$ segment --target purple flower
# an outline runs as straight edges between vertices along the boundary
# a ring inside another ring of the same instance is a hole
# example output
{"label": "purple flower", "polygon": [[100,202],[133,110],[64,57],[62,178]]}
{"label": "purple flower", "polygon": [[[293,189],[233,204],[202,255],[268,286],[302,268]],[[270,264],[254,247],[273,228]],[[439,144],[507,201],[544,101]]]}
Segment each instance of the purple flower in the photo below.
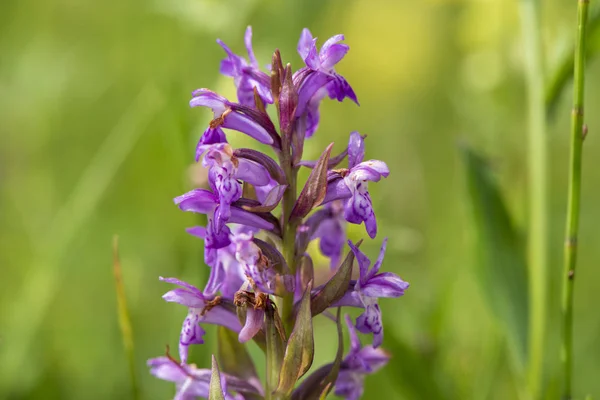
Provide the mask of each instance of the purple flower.
{"label": "purple flower", "polygon": [[[219,291],[224,298],[233,300],[235,294],[246,281],[246,277],[240,264],[235,257],[235,244],[234,243],[236,235],[251,231],[248,227],[235,224],[231,230],[227,229],[228,240],[228,244],[220,248],[209,247],[209,243],[205,243],[205,261],[207,265],[211,267],[211,272],[207,283],[202,293],[208,297],[215,296]],[[202,227],[199,226],[187,229],[188,233],[206,240],[206,229]]]}
{"label": "purple flower", "polygon": [[375,373],[381,368],[386,365],[390,357],[384,350],[369,345],[362,347],[355,329],[349,316],[346,314],[345,319],[350,335],[350,351],[342,362],[338,376],[335,385],[335,394],[349,400],[357,400],[362,396],[364,389],[364,380],[366,375]]}
{"label": "purple flower", "polygon": [[195,160],[197,163],[202,153],[206,150],[206,146],[218,143],[227,143],[224,131],[219,127],[213,128],[209,126],[204,132],[200,138],[198,143],[196,147]]}
{"label": "purple flower", "polygon": [[348,82],[340,75],[335,72],[334,67],[345,55],[349,49],[348,45],[340,43],[344,39],[344,35],[336,35],[328,39],[323,45],[320,51],[317,50],[316,41],[309,30],[305,28],[302,33],[297,48],[299,54],[306,64],[306,67],[298,71],[293,78],[298,87],[298,105],[296,113],[297,118],[306,112],[307,118],[306,136],[310,137],[316,131],[319,121],[319,106],[322,99],[327,95],[331,98],[340,101],[347,97],[359,104],[356,96]]}
{"label": "purple flower", "polygon": [[[177,392],[173,400],[192,400],[199,397],[204,398],[209,398],[210,382],[212,371],[209,369],[199,369],[194,365],[181,364],[169,357],[164,356],[147,360],[147,364],[150,369],[151,374],[160,379],[176,383]],[[258,382],[245,382],[236,377],[221,373],[220,380],[224,398],[227,400],[243,400],[244,398],[240,393],[232,394],[232,391],[259,394],[263,391]]]}
{"label": "purple flower", "polygon": [[380,346],[383,340],[383,329],[381,311],[378,302],[378,298],[396,298],[402,296],[409,285],[394,273],[388,272],[379,273],[380,268],[385,254],[387,242],[387,238],[384,238],[378,258],[373,267],[369,270],[371,262],[350,240],[348,242],[358,262],[360,271],[360,277],[345,295],[337,302],[332,306],[348,306],[364,308],[365,311],[357,318],[356,327],[361,333],[373,333],[373,346],[376,347]]}
{"label": "purple flower", "polygon": [[173,284],[181,286],[181,288],[177,288],[170,291],[163,295],[163,299],[169,302],[174,302],[188,307],[188,313],[183,323],[179,343],[179,352],[182,363],[187,363],[188,347],[192,344],[200,344],[204,343],[203,336],[205,332],[199,324],[203,323],[221,325],[239,333],[241,330],[241,326],[235,312],[226,308],[220,301],[213,299],[207,299],[199,289],[185,282],[175,278],[166,278],[160,277],[160,280]]}
{"label": "purple flower", "polygon": [[272,145],[278,136],[272,123],[266,114],[261,113],[250,107],[230,102],[225,98],[208,89],[201,88],[193,92],[193,97],[190,103],[190,107],[208,107],[213,111],[215,119],[211,122],[211,128],[215,129],[219,127],[235,130],[246,134],[262,143]]}
{"label": "purple flower", "polygon": [[360,224],[364,221],[367,232],[372,239],[377,235],[377,225],[371,199],[368,190],[368,181],[376,182],[389,175],[389,169],[383,161],[377,160],[362,161],[364,157],[364,141],[358,132],[351,132],[348,149],[349,169],[328,172],[328,183],[327,192],[323,204],[327,203],[336,199],[346,199],[344,213],[345,218],[349,223]]}
{"label": "purple flower", "polygon": [[263,186],[269,184],[271,178],[265,167],[255,162],[242,158],[234,157],[232,147],[226,143],[218,143],[210,145],[205,145],[200,152],[205,154],[202,163],[204,167],[208,168],[209,183],[213,191],[219,195],[220,213],[223,220],[228,221],[230,217],[230,205],[241,198],[242,192],[242,184],[237,180],[243,180],[255,186]]}
{"label": "purple flower", "polygon": [[234,78],[234,83],[237,88],[237,94],[239,103],[248,107],[255,107],[254,88],[256,88],[259,95],[264,103],[274,103],[270,89],[270,76],[260,70],[252,48],[252,28],[248,26],[245,33],[245,43],[249,58],[249,62],[244,58],[233,53],[220,39],[216,41],[227,53],[228,57],[221,62],[220,72],[226,76],[230,76]]}
{"label": "purple flower", "polygon": [[238,262],[242,266],[245,276],[250,279],[253,286],[263,293],[273,293],[273,284],[276,274],[274,270],[264,265],[264,260],[262,256],[260,248],[253,242],[253,233],[246,234],[238,234],[233,239],[235,247],[235,255]]}
{"label": "purple flower", "polygon": [[338,267],[341,259],[343,249],[346,239],[346,223],[343,217],[343,204],[341,200],[336,200],[329,203],[311,215],[307,220],[305,224],[311,231],[311,239],[320,239],[319,246],[321,253],[330,259],[330,267],[332,270]]}

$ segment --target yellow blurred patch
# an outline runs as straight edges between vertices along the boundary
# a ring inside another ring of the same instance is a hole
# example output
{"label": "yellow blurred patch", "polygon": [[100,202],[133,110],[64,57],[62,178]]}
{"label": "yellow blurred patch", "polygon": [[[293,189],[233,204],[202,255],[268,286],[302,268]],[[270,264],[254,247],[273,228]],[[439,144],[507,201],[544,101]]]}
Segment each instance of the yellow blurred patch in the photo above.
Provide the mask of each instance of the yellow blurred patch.
{"label": "yellow blurred patch", "polygon": [[423,85],[434,55],[433,38],[431,33],[433,29],[430,10],[418,2],[362,1],[354,3],[354,7],[349,11],[344,32],[351,47],[350,56],[353,62],[346,62],[340,67],[340,71],[347,76],[350,81],[368,79],[369,84],[381,87],[417,87]]}

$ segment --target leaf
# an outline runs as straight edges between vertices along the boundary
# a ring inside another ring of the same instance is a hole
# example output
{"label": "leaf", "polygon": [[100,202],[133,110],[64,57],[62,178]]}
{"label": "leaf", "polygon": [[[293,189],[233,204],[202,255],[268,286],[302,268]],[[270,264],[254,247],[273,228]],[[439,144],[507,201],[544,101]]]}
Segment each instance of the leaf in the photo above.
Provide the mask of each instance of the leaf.
{"label": "leaf", "polygon": [[[568,83],[572,81],[574,64],[573,60],[574,54],[572,47],[569,51],[565,52],[564,56],[551,75],[546,90],[545,98],[547,115],[551,117],[554,113],[560,97]],[[593,57],[600,51],[600,7],[596,7],[592,12],[589,18],[587,29],[587,44],[586,59],[589,63]]]}
{"label": "leaf", "polygon": [[280,114],[279,112],[280,127],[282,134],[287,136],[289,138],[291,133],[291,129],[295,118],[296,109],[298,104],[298,94],[292,80],[292,71],[291,66],[288,62],[284,71],[284,77],[279,98],[279,106]]}
{"label": "leaf", "polygon": [[267,195],[264,202],[260,205],[246,205],[241,208],[251,212],[269,212],[276,208],[282,198],[287,187],[287,185],[277,185],[271,189]]}
{"label": "leaf", "polygon": [[[317,294],[313,296],[311,303],[311,310],[312,316],[316,316],[324,311],[343,296],[348,289],[351,278],[354,259],[354,255],[352,251],[349,251],[346,257],[336,272]],[[362,244],[362,240],[356,244],[357,249]]]}
{"label": "leaf", "polygon": [[244,344],[240,343],[238,337],[237,333],[222,326],[218,326],[217,335],[218,344],[217,351],[218,360],[224,372],[231,375],[244,379],[249,379],[253,378],[258,379],[255,367],[253,361],[248,352]]}
{"label": "leaf", "polygon": [[313,170],[311,172],[294,206],[290,218],[303,218],[314,208],[320,205],[325,197],[327,186],[327,168],[333,144],[334,143],[330,143],[322,154]]}
{"label": "leaf", "polygon": [[[277,48],[272,57],[271,70],[271,74],[270,78],[271,82],[271,90],[273,97],[274,101],[278,104],[282,85],[281,79],[283,76],[283,67],[280,52]],[[278,105],[276,109],[279,109]]]}
{"label": "leaf", "polygon": [[278,323],[279,316],[274,307],[267,307],[265,320],[266,330],[266,370],[267,374],[266,379],[266,388],[269,393],[273,391],[278,384],[280,370],[283,359],[285,346],[285,334],[281,329],[281,325],[280,320]]}
{"label": "leaf", "polygon": [[221,382],[221,378],[219,368],[216,359],[213,354],[212,359],[212,369],[209,388],[209,395],[208,400],[225,400],[224,397]]}
{"label": "leaf", "polygon": [[479,281],[484,296],[497,319],[503,324],[520,367],[525,364],[528,321],[528,291],[525,256],[519,235],[514,226],[496,183],[484,159],[466,146],[463,150],[463,158],[466,166],[468,190],[471,206],[479,259],[479,264],[477,269]]}
{"label": "leaf", "polygon": [[337,379],[341,365],[344,350],[343,341],[343,337],[341,321],[341,307],[338,307],[336,320],[338,336],[338,349],[333,363],[326,364],[314,372],[309,376],[296,388],[292,394],[292,400],[310,400],[314,399],[325,398],[333,387]]}
{"label": "leaf", "polygon": [[279,382],[277,392],[286,396],[289,396],[297,380],[307,372],[312,364],[314,356],[314,340],[310,302],[312,283],[310,283],[304,293],[300,303],[293,330],[291,334],[286,348],[281,370],[279,377]]}
{"label": "leaf", "polygon": [[303,291],[307,287],[310,282],[314,280],[314,266],[312,260],[308,254],[304,254],[300,259],[298,263],[298,267],[300,272],[299,276],[300,278],[298,284],[300,284]]}

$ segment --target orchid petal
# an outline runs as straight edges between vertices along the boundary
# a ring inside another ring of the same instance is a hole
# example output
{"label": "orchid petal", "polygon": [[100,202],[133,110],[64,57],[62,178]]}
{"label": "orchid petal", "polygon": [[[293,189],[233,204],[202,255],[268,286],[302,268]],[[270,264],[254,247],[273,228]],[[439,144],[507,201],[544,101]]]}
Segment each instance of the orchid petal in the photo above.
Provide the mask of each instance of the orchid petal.
{"label": "orchid petal", "polygon": [[224,113],[227,108],[226,106],[227,100],[223,97],[208,89],[201,88],[193,92],[193,97],[190,101],[190,107],[208,107],[214,112],[215,118],[220,116]]}
{"label": "orchid petal", "polygon": [[205,332],[199,324],[200,320],[200,314],[195,310],[191,309],[184,321],[182,327],[179,344],[179,348],[180,358],[182,363],[187,363],[188,347],[192,344],[204,344],[203,336]]}
{"label": "orchid petal", "polygon": [[203,296],[186,289],[177,288],[165,293],[162,297],[165,301],[169,302],[173,302],[192,308],[202,308],[206,305]]}
{"label": "orchid petal", "polygon": [[353,241],[348,240],[348,244],[354,254],[359,265],[360,275],[361,284],[366,283],[366,279],[364,282],[363,280],[367,275],[370,264],[370,261],[366,255],[351,242]]}
{"label": "orchid petal", "polygon": [[325,46],[323,46],[320,53],[321,63],[321,68],[326,71],[330,70],[339,62],[340,62],[349,50],[349,46],[344,44],[334,44],[330,47],[325,50]]}
{"label": "orchid petal", "polygon": [[359,332],[367,334],[368,333],[373,333],[373,347],[377,348],[382,344],[383,338],[383,327],[381,317],[381,312],[379,306],[375,300],[371,304],[366,304],[365,312],[358,317],[356,321],[356,327]]}
{"label": "orchid petal", "polygon": [[409,283],[402,280],[400,277],[393,273],[389,272],[378,274],[368,280],[368,282],[363,286],[361,286],[361,291],[363,295],[368,297],[389,298],[396,298],[402,296],[405,290],[409,288]]}
{"label": "orchid petal", "polygon": [[195,189],[174,199],[174,202],[184,211],[190,211],[204,214],[208,214],[213,212],[218,203],[217,197],[211,192],[205,189]]}
{"label": "orchid petal", "polygon": [[357,131],[353,131],[350,135],[348,146],[348,168],[352,169],[364,160],[365,152],[364,140],[361,136]]}
{"label": "orchid petal", "polygon": [[340,178],[332,181],[328,183],[325,197],[322,204],[326,204],[332,201],[339,199],[346,199],[352,196],[352,193],[344,179]]}
{"label": "orchid petal", "polygon": [[228,221],[232,223],[237,223],[254,227],[261,229],[270,230],[274,228],[274,226],[259,216],[236,207],[231,207],[231,215]]}
{"label": "orchid petal", "polygon": [[230,112],[225,118],[222,126],[246,134],[262,143],[270,145],[273,144],[273,139],[265,129],[261,125],[250,118],[240,113],[234,112]]}
{"label": "orchid petal", "polygon": [[263,186],[269,184],[271,180],[271,178],[266,168],[259,164],[249,160],[242,158],[238,158],[238,166],[235,175],[236,178],[247,182],[255,186]]}
{"label": "orchid petal", "polygon": [[297,46],[297,50],[303,61],[307,57],[312,45],[314,44],[312,35],[309,29],[304,28],[302,32]]}
{"label": "orchid petal", "polygon": [[248,26],[245,33],[244,40],[245,44],[248,54],[251,65],[255,67],[258,67],[258,63],[254,54],[252,46],[252,30],[251,26]]}
{"label": "orchid petal", "polygon": [[262,327],[263,322],[264,318],[264,310],[248,307],[246,310],[246,322],[243,328],[239,333],[239,340],[241,343],[245,343],[254,337]]}

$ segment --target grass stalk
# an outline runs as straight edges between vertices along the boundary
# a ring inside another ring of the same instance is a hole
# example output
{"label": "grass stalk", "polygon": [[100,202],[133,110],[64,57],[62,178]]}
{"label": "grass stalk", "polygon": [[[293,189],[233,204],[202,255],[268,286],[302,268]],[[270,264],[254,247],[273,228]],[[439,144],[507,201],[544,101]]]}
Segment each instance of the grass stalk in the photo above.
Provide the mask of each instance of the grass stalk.
{"label": "grass stalk", "polygon": [[115,235],[113,242],[113,269],[117,301],[117,308],[119,321],[119,325],[122,337],[125,353],[128,360],[130,379],[131,381],[132,399],[136,400],[140,398],[139,393],[139,387],[137,381],[135,364],[134,347],[132,325],[129,310],[127,304],[124,284],[123,282],[122,271],[119,254],[118,241],[118,236]]}
{"label": "grass stalk", "polygon": [[539,0],[521,0],[521,15],[526,74],[526,84],[528,103],[528,170],[529,200],[528,209],[529,221],[527,254],[529,282],[529,306],[530,314],[528,332],[528,352],[527,373],[528,391],[532,399],[540,398],[540,387],[542,378],[547,312],[547,233],[548,229],[547,180],[547,148],[545,102],[545,77],[543,61],[539,5]]}
{"label": "grass stalk", "polygon": [[571,126],[571,138],[566,231],[564,253],[564,266],[563,277],[564,281],[562,310],[563,314],[563,331],[561,355],[561,359],[564,377],[563,399],[570,400],[572,396],[573,348],[573,310],[574,282],[577,259],[581,185],[582,157],[583,142],[587,129],[584,125],[584,99],[586,28],[588,14],[589,0],[578,0],[576,47],[575,48],[574,66],[573,104]]}

